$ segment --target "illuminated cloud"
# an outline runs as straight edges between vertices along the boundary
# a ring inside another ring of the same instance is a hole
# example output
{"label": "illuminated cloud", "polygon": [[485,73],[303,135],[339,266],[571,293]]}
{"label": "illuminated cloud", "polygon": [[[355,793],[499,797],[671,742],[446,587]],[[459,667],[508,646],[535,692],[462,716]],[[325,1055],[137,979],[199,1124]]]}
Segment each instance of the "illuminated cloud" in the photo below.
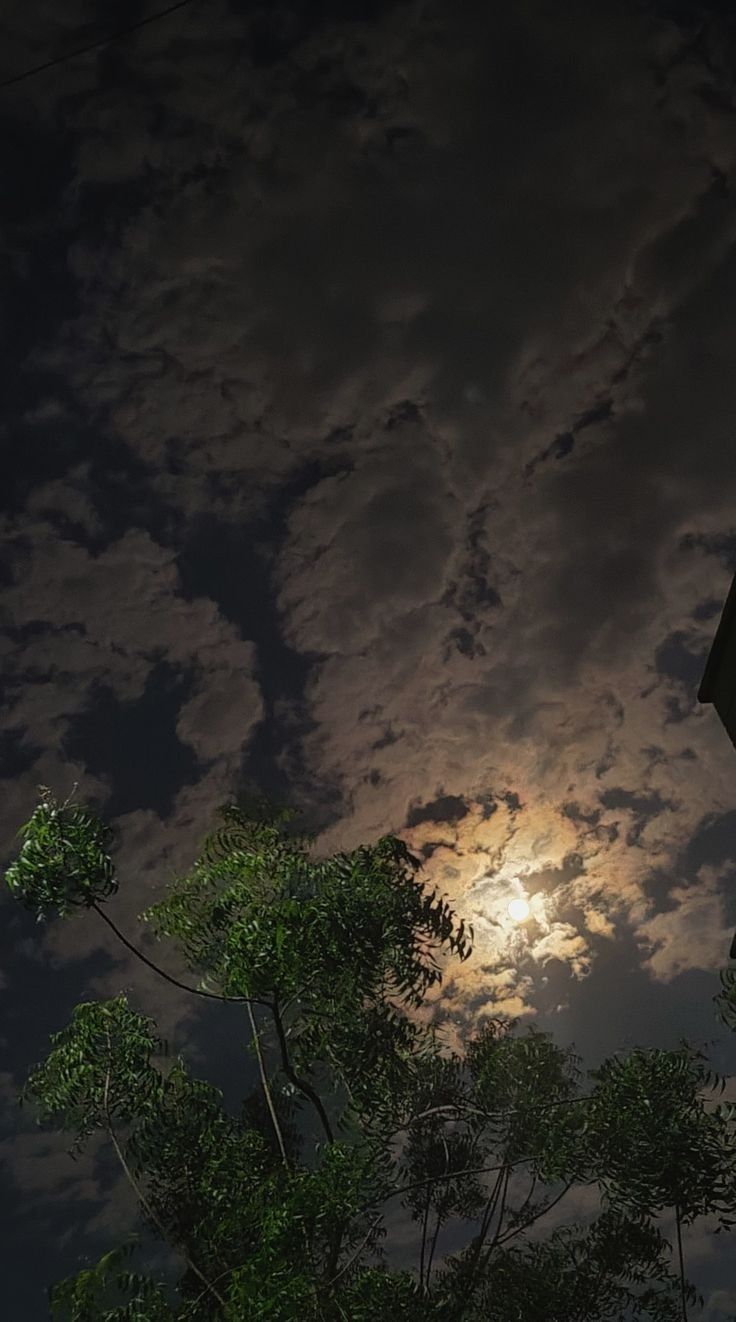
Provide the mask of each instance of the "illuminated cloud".
{"label": "illuminated cloud", "polygon": [[686,969],[699,968],[716,971],[724,965],[724,951],[729,947],[733,923],[725,918],[724,894],[734,886],[734,864],[730,862],[722,868],[702,866],[692,880],[685,884],[674,885],[668,895],[669,907],[639,924],[637,932],[644,954],[644,964],[655,978],[667,982]]}

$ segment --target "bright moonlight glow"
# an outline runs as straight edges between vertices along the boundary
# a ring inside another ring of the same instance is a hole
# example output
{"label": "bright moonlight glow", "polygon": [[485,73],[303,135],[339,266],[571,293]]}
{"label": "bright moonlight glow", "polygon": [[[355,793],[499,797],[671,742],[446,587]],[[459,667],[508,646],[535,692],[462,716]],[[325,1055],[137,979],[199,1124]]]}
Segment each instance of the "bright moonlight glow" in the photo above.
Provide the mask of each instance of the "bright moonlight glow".
{"label": "bright moonlight glow", "polygon": [[508,905],[508,912],[511,918],[516,922],[524,922],[529,916],[530,910],[529,905],[525,899],[519,897],[512,899]]}

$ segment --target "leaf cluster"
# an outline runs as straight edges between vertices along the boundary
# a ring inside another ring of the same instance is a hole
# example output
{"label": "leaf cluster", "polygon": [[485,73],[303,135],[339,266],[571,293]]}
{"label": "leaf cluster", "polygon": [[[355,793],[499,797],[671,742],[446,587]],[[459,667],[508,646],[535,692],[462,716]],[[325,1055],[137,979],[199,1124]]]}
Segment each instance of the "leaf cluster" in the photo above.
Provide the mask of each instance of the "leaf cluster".
{"label": "leaf cluster", "polygon": [[55,1322],[173,1322],[175,1314],[169,1302],[164,1284],[153,1280],[144,1274],[127,1270],[124,1264],[136,1248],[134,1239],[125,1244],[108,1251],[92,1267],[86,1268],[56,1284],[50,1292],[50,1311]]}
{"label": "leaf cluster", "polygon": [[112,1000],[80,1003],[75,1008],[69,1025],[51,1037],[52,1049],[45,1061],[33,1069],[21,1094],[21,1101],[33,1100],[41,1123],[52,1121],[76,1136],[72,1151],[79,1150],[93,1131],[108,1130],[113,1122],[129,1122],[147,1112],[159,1094],[161,1079],[150,1058],[163,1051],[165,1046],[156,1033],[153,1022],[132,1010],[122,994]]}
{"label": "leaf cluster", "polygon": [[590,1075],[599,1083],[588,1108],[586,1134],[595,1170],[611,1202],[619,1208],[640,1209],[651,1215],[674,1206],[685,1223],[707,1214],[716,1215],[725,1226],[736,1203],[736,1137],[732,1131],[730,1106],[717,1106],[708,1111],[703,1104],[703,1092],[725,1084],[711,1072],[702,1053],[685,1043],[675,1051],[636,1048],[626,1057],[615,1056]]}
{"label": "leaf cluster", "polygon": [[159,937],[174,938],[192,968],[229,996],[250,996],[272,1006],[284,1022],[293,1069],[311,1073],[318,1061],[330,1089],[343,1089],[355,1114],[384,1122],[396,1116],[401,1099],[410,1087],[414,1061],[431,1048],[430,1036],[405,1011],[421,1006],[426,991],[440,980],[442,955],[468,958],[471,935],[436,891],[428,895],[415,874],[420,865],[398,838],[384,837],[373,846],[315,861],[302,839],[285,836],[281,822],[247,820],[236,806],[221,809],[225,825],[206,839],[201,857],[189,873],[176,881],[165,898],[140,915]]}
{"label": "leaf cluster", "polygon": [[[447,1290],[448,1306],[447,1317],[490,1322],[618,1322],[625,1317],[630,1322],[651,1318],[652,1322],[679,1322],[682,1316],[680,1280],[671,1267],[670,1246],[662,1234],[641,1215],[628,1216],[611,1210],[603,1212],[588,1228],[562,1227],[542,1241],[503,1248],[493,1257],[486,1272],[461,1310],[453,1309],[452,1300],[457,1298],[465,1264],[461,1255],[449,1266],[438,1287]],[[686,1283],[686,1296],[691,1303],[698,1299],[693,1288]]]}
{"label": "leaf cluster", "polygon": [[113,835],[112,829],[89,810],[68,800],[60,804],[47,787],[41,787],[41,798],[30,819],[17,832],[24,840],[19,855],[6,871],[5,880],[13,896],[41,922],[53,916],[65,917],[72,908],[89,906],[107,899],[117,888],[113,863],[108,851]]}
{"label": "leaf cluster", "polygon": [[[190,872],[175,881],[166,897],[141,915],[158,938],[173,939],[195,972],[227,998],[250,998],[251,1033],[261,1072],[262,1099],[248,1098],[239,1117],[226,1114],[219,1091],[190,1075],[181,1057],[165,1072],[159,1059],[167,1052],[151,1020],[132,1009],[125,996],[80,1004],[23,1090],[37,1104],[40,1121],[71,1130],[79,1147],[95,1130],[107,1133],[150,1227],[183,1255],[186,1265],[172,1303],[161,1283],[124,1269],[122,1249],[54,1288],[51,1302],[64,1322],[150,1318],[154,1322],[235,1322],[248,1317],[284,1322],[386,1322],[392,1318],[500,1322],[594,1322],[599,1318],[671,1322],[697,1294],[673,1266],[671,1248],[656,1224],[662,1212],[675,1208],[679,1226],[709,1214],[727,1231],[736,1216],[736,1151],[730,1107],[704,1105],[703,1095],[721,1085],[700,1053],[685,1044],[677,1051],[637,1050],[592,1070],[584,1093],[579,1058],[543,1033],[494,1018],[479,1025],[457,1053],[415,1015],[449,958],[467,959],[473,936],[436,891],[428,893],[417,875],[421,863],[394,837],[327,858],[314,858],[311,839],[292,830],[288,811],[249,813],[228,804]],[[100,902],[116,888],[106,827],[78,805],[58,804],[47,791],[23,833],[24,846],[6,875],[11,892],[41,919]],[[419,1271],[390,1270],[385,1259],[386,1211],[399,1205],[417,1228]],[[586,1184],[598,1191],[601,1210],[589,1226],[567,1225],[538,1234],[570,1188]],[[449,1226],[462,1248],[442,1254],[440,1233]]]}

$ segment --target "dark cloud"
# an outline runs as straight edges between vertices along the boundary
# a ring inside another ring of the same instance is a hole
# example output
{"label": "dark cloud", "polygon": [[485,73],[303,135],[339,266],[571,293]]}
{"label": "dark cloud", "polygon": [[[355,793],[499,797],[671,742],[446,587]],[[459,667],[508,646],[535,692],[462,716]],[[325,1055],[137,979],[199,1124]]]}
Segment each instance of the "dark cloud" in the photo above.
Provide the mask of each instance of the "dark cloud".
{"label": "dark cloud", "polygon": [[687,635],[679,631],[669,636],[659,647],[655,654],[655,665],[658,672],[680,682],[694,691],[699,685],[704,671],[707,653],[704,649],[694,653],[686,647]]}
{"label": "dark cloud", "polygon": [[195,784],[204,771],[193,752],[176,734],[176,722],[180,709],[193,690],[193,676],[173,669],[165,662],[158,662],[150,673],[142,696],[136,700],[121,701],[110,688],[104,685],[93,686],[88,707],[73,718],[64,741],[63,753],[72,761],[81,763],[104,781],[112,779],[111,773],[114,763],[114,780],[105,811],[113,817],[149,807],[164,818],[171,812],[176,795],[183,785]]}
{"label": "dark cloud", "polygon": [[696,860],[701,863],[718,864],[732,857],[736,848],[736,809],[723,813],[709,813],[699,822],[689,842],[687,856],[690,863]]}
{"label": "dark cloud", "polygon": [[468,808],[463,799],[457,796],[441,796],[427,804],[411,808],[407,818],[407,826],[412,827],[424,822],[451,823],[462,820],[467,814]]}

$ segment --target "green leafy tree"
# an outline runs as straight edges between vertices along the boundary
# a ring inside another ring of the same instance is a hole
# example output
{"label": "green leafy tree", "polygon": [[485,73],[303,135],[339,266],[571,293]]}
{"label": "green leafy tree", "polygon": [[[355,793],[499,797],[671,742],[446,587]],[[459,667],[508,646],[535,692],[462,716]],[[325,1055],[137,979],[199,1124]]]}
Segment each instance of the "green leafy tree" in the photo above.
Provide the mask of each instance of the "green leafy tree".
{"label": "green leafy tree", "polygon": [[[101,905],[117,888],[109,831],[90,810],[43,791],[5,878],[13,895],[42,921],[90,908],[149,966],[193,995],[243,1004],[260,1078],[260,1094],[245,1098],[240,1116],[226,1113],[219,1091],[191,1076],[182,1057],[170,1062],[152,1021],[130,1006],[125,995],[79,1006],[23,1089],[42,1122],[72,1133],[75,1150],[97,1132],[105,1134],[136,1196],[144,1223],[179,1254],[185,1266],[174,1288],[126,1267],[131,1241],[51,1290],[52,1314],[67,1321],[270,1319],[281,1322],[447,1319],[452,1322],[595,1322],[599,1319],[685,1320],[700,1300],[686,1275],[681,1228],[706,1215],[730,1231],[736,1207],[736,1151],[731,1108],[714,1096],[720,1085],[702,1055],[686,1044],[676,1051],[640,1050],[605,1062],[583,1085],[578,1057],[537,1030],[489,1019],[454,1052],[415,1014],[448,960],[468,958],[473,933],[418,877],[419,861],[394,837],[322,860],[314,856],[312,838],[297,833],[289,812],[225,806],[194,867],[140,917],[158,938],[174,941],[198,981],[193,986],[170,976],[120,933]],[[415,1224],[416,1253],[402,1271],[389,1265],[389,1220],[398,1215]],[[582,1185],[593,1190],[594,1213],[584,1225],[565,1219],[565,1198]],[[734,987],[725,974],[719,1013],[733,1015]],[[675,1217],[674,1244],[660,1230],[665,1215]],[[443,1251],[443,1233],[461,1247]]]}

